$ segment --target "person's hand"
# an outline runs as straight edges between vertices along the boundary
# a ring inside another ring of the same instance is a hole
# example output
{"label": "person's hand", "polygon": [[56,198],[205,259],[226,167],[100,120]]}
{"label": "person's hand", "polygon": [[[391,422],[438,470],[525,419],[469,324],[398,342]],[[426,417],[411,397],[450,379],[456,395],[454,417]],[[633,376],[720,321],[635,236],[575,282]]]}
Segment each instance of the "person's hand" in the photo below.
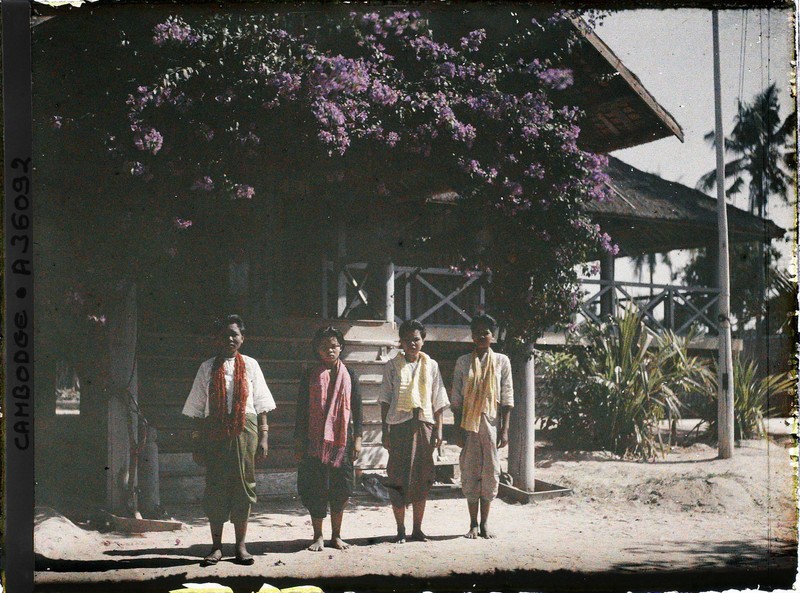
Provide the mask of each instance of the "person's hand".
{"label": "person's hand", "polygon": [[388,426],[384,425],[382,432],[382,447],[389,451],[391,447],[390,432]]}
{"label": "person's hand", "polygon": [[264,433],[259,436],[258,444],[256,450],[256,459],[261,460],[266,459],[268,455],[268,433]]}
{"label": "person's hand", "polygon": [[460,448],[464,448],[465,444],[466,437],[464,429],[460,427],[456,429],[456,439],[455,444]]}
{"label": "person's hand", "polygon": [[438,449],[441,445],[443,441],[442,426],[436,426],[433,431],[432,438],[432,445],[434,449]]}
{"label": "person's hand", "polygon": [[508,429],[504,427],[500,432],[497,444],[498,448],[502,448],[506,446],[509,442]]}
{"label": "person's hand", "polygon": [[354,439],[354,443],[352,451],[352,461],[356,461],[360,454],[362,449],[362,437],[357,437]]}

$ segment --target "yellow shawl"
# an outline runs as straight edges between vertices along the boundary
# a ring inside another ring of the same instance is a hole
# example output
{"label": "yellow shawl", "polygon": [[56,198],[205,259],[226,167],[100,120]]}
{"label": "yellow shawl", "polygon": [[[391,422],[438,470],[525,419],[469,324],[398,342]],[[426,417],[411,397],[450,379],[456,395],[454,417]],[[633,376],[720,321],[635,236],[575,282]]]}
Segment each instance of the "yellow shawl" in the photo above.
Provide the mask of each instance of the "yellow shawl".
{"label": "yellow shawl", "polygon": [[473,352],[468,376],[464,387],[463,398],[463,410],[461,428],[471,432],[478,432],[482,413],[488,404],[487,412],[492,418],[496,413],[498,395],[496,381],[496,368],[494,352],[489,348],[485,366],[481,366],[481,362],[476,352]]}
{"label": "yellow shawl", "polygon": [[429,356],[420,351],[418,364],[415,373],[401,352],[393,360],[400,383],[396,411],[412,412],[414,408],[420,408],[424,411],[430,407],[431,389],[429,367]]}

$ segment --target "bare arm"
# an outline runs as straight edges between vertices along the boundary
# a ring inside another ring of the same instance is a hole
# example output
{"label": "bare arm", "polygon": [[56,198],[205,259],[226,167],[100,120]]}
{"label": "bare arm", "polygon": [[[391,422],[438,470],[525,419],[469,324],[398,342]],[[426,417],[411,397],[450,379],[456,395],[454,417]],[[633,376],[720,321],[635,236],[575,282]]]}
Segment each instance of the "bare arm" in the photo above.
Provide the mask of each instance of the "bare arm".
{"label": "bare arm", "polygon": [[268,431],[267,412],[262,412],[257,415],[258,437],[258,443],[256,451],[256,459],[265,459],[268,454]]}
{"label": "bare arm", "polygon": [[191,423],[192,425],[191,435],[192,445],[192,455],[193,461],[199,465],[205,465],[205,459],[201,452],[201,449],[205,436],[203,432],[204,418],[193,418]]}
{"label": "bare arm", "polygon": [[434,418],[435,426],[433,436],[433,447],[437,448],[441,446],[443,439],[443,409],[439,409],[434,414]]}
{"label": "bare arm", "polygon": [[381,401],[382,436],[382,446],[389,451],[390,447],[390,441],[389,426],[386,419],[390,408],[390,404]]}
{"label": "bare arm", "polygon": [[503,448],[508,444],[509,438],[509,428],[510,416],[512,408],[511,406],[501,406],[500,423],[500,428],[498,436],[498,448]]}
{"label": "bare arm", "polygon": [[362,446],[363,418],[362,399],[358,377],[352,370],[348,368],[352,384],[351,393],[351,406],[353,425],[353,462],[357,459],[361,452]]}

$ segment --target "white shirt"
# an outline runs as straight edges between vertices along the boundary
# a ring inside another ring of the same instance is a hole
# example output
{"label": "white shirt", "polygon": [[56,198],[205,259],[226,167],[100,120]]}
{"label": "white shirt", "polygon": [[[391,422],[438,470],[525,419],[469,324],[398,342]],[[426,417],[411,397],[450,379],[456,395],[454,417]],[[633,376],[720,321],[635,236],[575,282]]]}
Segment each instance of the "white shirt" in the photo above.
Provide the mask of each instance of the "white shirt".
{"label": "white shirt", "polygon": [[[394,363],[390,361],[385,365],[380,393],[378,399],[379,403],[386,403],[390,405],[386,420],[387,424],[399,424],[413,418],[413,411],[397,411],[397,406],[399,398],[400,380]],[[437,361],[429,358],[426,366],[431,378],[429,404],[421,413],[422,419],[430,423],[434,423],[434,413],[450,406]]]}
{"label": "white shirt", "polygon": [[[274,399],[267,385],[263,374],[257,361],[249,356],[242,355],[245,363],[246,375],[248,386],[248,395],[245,406],[245,413],[258,414],[274,410],[276,406]],[[201,418],[209,416],[209,389],[213,364],[215,359],[211,358],[202,363],[198,371],[189,395],[182,410],[182,414],[194,418]],[[225,377],[228,413],[232,412],[233,400],[234,366],[235,358],[231,357],[226,359],[223,364]]]}
{"label": "white shirt", "polygon": [[[505,355],[494,351],[495,361],[496,391],[499,395],[499,406],[514,406],[512,372],[510,359]],[[458,357],[454,371],[451,398],[451,408],[458,410],[463,409],[463,389],[468,378],[472,359],[472,353]],[[482,356],[481,364],[485,366],[487,353]],[[488,401],[483,409],[485,414],[489,409]],[[491,422],[496,418],[487,415],[487,419]]]}

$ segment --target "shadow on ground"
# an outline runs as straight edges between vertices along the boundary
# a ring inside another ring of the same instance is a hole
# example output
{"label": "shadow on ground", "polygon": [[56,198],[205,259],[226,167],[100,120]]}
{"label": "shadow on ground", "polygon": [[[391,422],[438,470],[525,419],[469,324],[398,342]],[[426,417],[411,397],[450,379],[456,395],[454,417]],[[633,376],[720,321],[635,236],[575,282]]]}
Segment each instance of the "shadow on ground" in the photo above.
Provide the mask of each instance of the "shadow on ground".
{"label": "shadow on ground", "polygon": [[[279,588],[286,588],[303,584],[314,584],[328,593],[343,593],[347,591],[358,593],[389,593],[431,591],[450,593],[468,591],[475,593],[533,591],[544,593],[568,593],[580,591],[592,591],[598,593],[619,593],[643,591],[667,591],[674,590],[688,592],[735,589],[791,589],[796,575],[795,566],[778,569],[757,570],[752,568],[733,568],[726,570],[663,571],[582,573],[567,571],[542,572],[526,571],[505,572],[501,571],[484,575],[453,575],[446,577],[426,579],[372,575],[346,579],[271,579],[267,576],[226,578],[216,581],[231,588],[236,593],[247,593],[258,590],[263,583],[267,582]],[[187,578],[185,574],[147,581],[64,585],[37,585],[36,591],[49,593],[106,592],[111,587],[115,593],[138,593],[153,592],[164,593],[172,589],[180,589]]]}
{"label": "shadow on ground", "polygon": [[624,549],[628,556],[628,561],[614,564],[613,570],[625,573],[670,569],[674,566],[667,559],[679,549],[682,554],[691,553],[703,559],[698,565],[707,567],[726,565],[741,569],[747,567],[757,570],[762,569],[770,570],[780,565],[785,565],[788,561],[796,566],[797,560],[797,548],[796,543],[781,541],[771,543],[769,548],[756,543],[733,540],[708,544],[692,549],[688,548],[686,541],[674,540],[663,540],[657,544],[634,545]]}

